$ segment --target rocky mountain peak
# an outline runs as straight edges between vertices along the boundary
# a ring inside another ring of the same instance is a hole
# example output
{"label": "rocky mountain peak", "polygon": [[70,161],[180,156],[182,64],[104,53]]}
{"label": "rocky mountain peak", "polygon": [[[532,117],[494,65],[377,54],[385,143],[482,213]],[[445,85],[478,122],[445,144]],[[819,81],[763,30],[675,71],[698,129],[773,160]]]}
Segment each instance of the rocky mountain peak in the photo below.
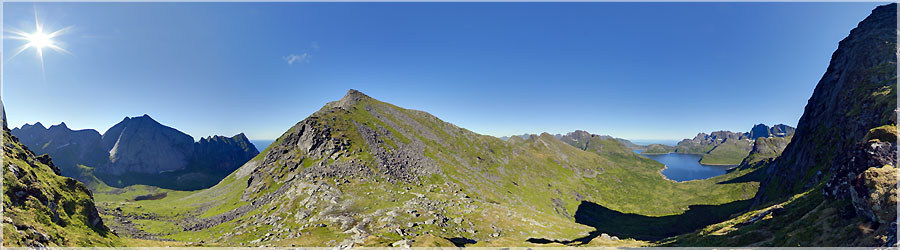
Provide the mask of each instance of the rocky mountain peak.
{"label": "rocky mountain peak", "polygon": [[31,129],[35,129],[35,128],[43,130],[46,130],[46,128],[42,123],[38,122],[33,125],[27,124],[26,124],[21,127],[21,129],[26,130]]}
{"label": "rocky mountain peak", "polygon": [[192,137],[177,130],[160,124],[148,116],[148,114],[140,117],[128,118],[110,128],[102,137],[103,144],[109,150],[110,160],[110,172],[115,173],[133,172],[144,173],[157,173],[182,169],[186,167],[194,149],[194,141]]}
{"label": "rocky mountain peak", "polygon": [[50,126],[49,130],[53,131],[54,130],[70,130],[64,122],[59,123],[61,124],[55,125]]}
{"label": "rocky mountain peak", "polygon": [[354,106],[355,106],[359,103],[364,100],[371,100],[372,98],[365,94],[354,89],[350,89],[344,97],[337,101],[330,102],[325,106],[330,107],[335,107],[340,108],[346,110],[350,110]]}
{"label": "rocky mountain peak", "polygon": [[752,140],[756,140],[757,138],[778,137],[784,137],[792,135],[795,131],[795,128],[784,124],[778,124],[771,127],[764,124],[758,124],[753,126],[753,127],[749,133],[749,138]]}

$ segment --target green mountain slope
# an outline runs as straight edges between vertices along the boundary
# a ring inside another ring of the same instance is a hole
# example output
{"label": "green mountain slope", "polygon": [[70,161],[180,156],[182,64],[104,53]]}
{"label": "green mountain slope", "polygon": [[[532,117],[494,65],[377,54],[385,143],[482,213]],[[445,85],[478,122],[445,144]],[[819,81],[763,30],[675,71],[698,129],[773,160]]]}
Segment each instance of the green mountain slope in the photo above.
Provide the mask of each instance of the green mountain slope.
{"label": "green mountain slope", "polygon": [[119,238],[111,233],[104,224],[95,207],[91,192],[86,186],[74,179],[60,176],[60,171],[47,155],[36,156],[3,126],[3,245],[8,246],[25,246],[32,247],[55,246],[110,246],[121,245]]}
{"label": "green mountain slope", "polygon": [[[434,241],[429,239],[447,239],[455,244],[496,245],[533,245],[526,240],[533,238],[570,239],[583,236],[594,229],[576,222],[575,216],[584,202],[591,202],[619,212],[653,216],[677,215],[697,204],[718,205],[751,198],[758,185],[752,182],[717,184],[747,173],[740,171],[707,180],[678,183],[666,180],[660,175],[661,164],[633,153],[621,143],[605,144],[597,153],[574,147],[546,133],[525,139],[513,137],[507,142],[491,136],[480,135],[445,122],[425,112],[403,109],[352,90],[341,100],[330,103],[286,132],[259,155],[214,187],[194,192],[136,189],[98,194],[102,207],[118,204],[124,214],[147,214],[168,230],[153,233],[159,238],[224,245],[283,245],[329,246],[410,244],[415,245]],[[165,192],[164,198],[134,201],[133,197]],[[634,245],[635,241],[621,241],[615,244]]]}

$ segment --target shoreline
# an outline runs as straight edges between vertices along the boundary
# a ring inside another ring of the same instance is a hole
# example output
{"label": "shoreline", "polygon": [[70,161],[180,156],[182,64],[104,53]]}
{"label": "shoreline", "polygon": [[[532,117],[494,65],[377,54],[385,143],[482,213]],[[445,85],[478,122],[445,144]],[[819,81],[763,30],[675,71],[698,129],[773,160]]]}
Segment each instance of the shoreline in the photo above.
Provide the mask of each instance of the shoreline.
{"label": "shoreline", "polygon": [[[702,179],[697,179],[682,181],[678,181],[670,179],[664,174],[662,172],[667,169],[669,169],[667,165],[657,161],[658,162],[663,165],[662,169],[658,170],[658,173],[666,180],[671,181],[677,183],[681,183],[693,181],[697,181],[704,180],[715,177],[715,176]],[[741,164],[702,164],[698,159],[698,164],[702,166],[714,166],[718,167],[725,166],[731,166],[726,169],[726,174],[740,165]],[[671,154],[696,155],[700,156],[704,154],[691,154],[674,152],[662,153],[651,153],[635,152],[635,153],[643,156],[650,155],[662,155]]]}

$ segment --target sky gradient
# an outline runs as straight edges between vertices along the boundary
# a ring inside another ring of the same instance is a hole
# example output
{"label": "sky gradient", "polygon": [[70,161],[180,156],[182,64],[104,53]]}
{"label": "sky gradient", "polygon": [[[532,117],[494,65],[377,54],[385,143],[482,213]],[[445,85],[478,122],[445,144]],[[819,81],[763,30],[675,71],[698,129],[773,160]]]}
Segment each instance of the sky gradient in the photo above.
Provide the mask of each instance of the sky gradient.
{"label": "sky gradient", "polygon": [[4,32],[2,94],[11,128],[40,121],[47,126],[64,122],[72,129],[96,129],[101,133],[125,117],[148,114],[161,123],[188,133],[195,138],[244,132],[252,139],[273,139],[330,101],[339,99],[351,88],[401,107],[426,111],[448,122],[478,133],[498,136],[539,132],[562,133],[579,129],[631,139],[680,139],[715,130],[747,131],[756,123],[795,125],[839,42],[880,3],[8,3],[3,4],[3,30],[34,31],[35,10],[46,31],[72,26],[55,40],[71,54],[44,51],[44,70],[33,49],[9,58],[25,42],[12,39]]}

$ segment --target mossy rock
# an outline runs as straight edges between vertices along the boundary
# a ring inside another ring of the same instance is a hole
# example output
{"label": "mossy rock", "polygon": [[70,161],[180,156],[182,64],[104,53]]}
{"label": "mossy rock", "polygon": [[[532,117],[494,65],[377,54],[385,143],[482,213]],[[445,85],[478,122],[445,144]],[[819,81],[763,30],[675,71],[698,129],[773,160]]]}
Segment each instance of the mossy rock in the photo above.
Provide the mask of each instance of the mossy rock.
{"label": "mossy rock", "polygon": [[898,133],[896,125],[885,125],[871,129],[870,129],[866,136],[864,137],[864,141],[873,142],[891,142],[896,143],[898,139]]}

